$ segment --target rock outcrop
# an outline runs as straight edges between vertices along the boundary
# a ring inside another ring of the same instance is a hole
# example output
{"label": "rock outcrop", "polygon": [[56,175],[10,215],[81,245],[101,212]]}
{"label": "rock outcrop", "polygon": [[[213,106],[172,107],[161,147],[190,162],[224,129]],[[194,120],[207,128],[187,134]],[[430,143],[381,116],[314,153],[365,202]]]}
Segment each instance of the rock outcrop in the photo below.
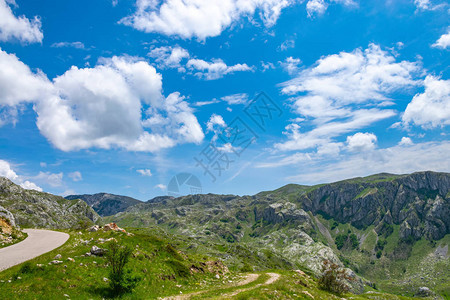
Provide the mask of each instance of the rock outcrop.
{"label": "rock outcrop", "polygon": [[65,197],[66,199],[71,200],[75,200],[80,199],[86,202],[90,206],[101,216],[108,216],[113,215],[126,210],[129,207],[143,202],[136,199],[130,197],[105,193],[98,193],[96,194],[70,195]]}
{"label": "rock outcrop", "polygon": [[306,211],[331,217],[342,223],[350,223],[354,226],[360,228],[381,224],[385,222],[401,225],[400,230],[400,237],[406,239],[411,236],[415,239],[423,237],[432,240],[438,240],[450,231],[450,175],[446,173],[422,172],[408,175],[398,176],[387,174],[374,175],[368,178],[361,178],[324,185],[307,192],[299,193],[296,200]]}
{"label": "rock outcrop", "polygon": [[22,227],[59,228],[71,228],[79,226],[83,223],[95,222],[100,218],[98,214],[84,202],[81,200],[70,201],[58,196],[32,190],[27,190],[15,184],[6,178],[0,177],[0,205],[12,214],[15,224]]}

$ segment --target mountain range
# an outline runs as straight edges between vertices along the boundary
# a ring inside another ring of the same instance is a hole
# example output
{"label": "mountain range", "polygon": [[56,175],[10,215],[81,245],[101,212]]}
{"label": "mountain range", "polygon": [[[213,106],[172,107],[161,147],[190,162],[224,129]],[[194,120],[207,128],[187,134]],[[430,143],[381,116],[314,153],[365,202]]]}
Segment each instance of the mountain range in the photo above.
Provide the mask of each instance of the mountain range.
{"label": "mountain range", "polygon": [[156,228],[187,239],[188,249],[220,258],[230,269],[243,272],[272,269],[293,269],[299,267],[320,275],[323,260],[330,260],[346,268],[353,279],[353,292],[363,292],[365,285],[376,286],[398,293],[414,293],[419,287],[426,286],[437,293],[450,295],[450,256],[448,250],[450,242],[450,173],[419,172],[404,175],[380,174],[313,186],[290,184],[273,191],[266,191],[250,196],[203,194],[178,197],[163,196],[144,202],[128,197],[103,193],[91,195],[76,195],[65,198],[23,189],[6,179],[0,179],[0,205],[13,214],[18,225],[24,227],[32,226],[62,228],[76,226],[80,221],[99,222],[99,215],[103,216],[103,222],[115,222],[122,227]]}

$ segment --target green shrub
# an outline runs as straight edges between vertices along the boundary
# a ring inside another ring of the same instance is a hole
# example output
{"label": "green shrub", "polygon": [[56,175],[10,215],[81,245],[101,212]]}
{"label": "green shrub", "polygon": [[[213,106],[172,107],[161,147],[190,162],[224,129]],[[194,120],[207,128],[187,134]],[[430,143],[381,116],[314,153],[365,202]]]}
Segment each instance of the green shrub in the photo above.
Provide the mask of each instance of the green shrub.
{"label": "green shrub", "polygon": [[166,261],[166,264],[169,265],[174,272],[176,276],[181,277],[187,277],[190,275],[190,271],[188,267],[187,267],[181,262],[180,261],[171,259],[171,260]]}
{"label": "green shrub", "polygon": [[108,262],[109,268],[109,281],[111,290],[114,295],[119,295],[123,293],[131,292],[139,282],[140,278],[132,274],[131,270],[125,268],[129,260],[133,250],[130,247],[121,245],[118,242],[114,241],[109,244],[108,249],[105,255]]}
{"label": "green shrub", "polygon": [[357,236],[353,233],[349,235],[350,240],[352,249],[356,249],[359,245],[359,242]]}
{"label": "green shrub", "polygon": [[378,250],[376,253],[376,257],[379,258],[382,256],[382,250]]}
{"label": "green shrub", "polygon": [[377,242],[376,246],[376,250],[383,250],[385,245],[387,244],[387,241],[382,239],[379,239]]}
{"label": "green shrub", "polygon": [[335,241],[338,250],[342,249],[348,237],[348,236],[344,234],[340,234],[336,236]]}
{"label": "green shrub", "polygon": [[337,226],[338,228],[338,224],[339,225],[337,221],[334,221],[331,226],[331,230],[334,230]]}
{"label": "green shrub", "polygon": [[36,269],[36,267],[29,262],[25,262],[21,267],[19,271],[19,273],[24,274],[28,274],[33,273]]}

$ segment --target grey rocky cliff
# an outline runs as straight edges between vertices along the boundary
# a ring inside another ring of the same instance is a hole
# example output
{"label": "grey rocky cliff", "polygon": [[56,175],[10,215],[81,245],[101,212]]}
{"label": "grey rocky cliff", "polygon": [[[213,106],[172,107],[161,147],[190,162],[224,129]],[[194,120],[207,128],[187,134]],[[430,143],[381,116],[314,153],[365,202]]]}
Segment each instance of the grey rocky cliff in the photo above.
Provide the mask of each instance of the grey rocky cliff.
{"label": "grey rocky cliff", "polygon": [[308,192],[298,195],[297,201],[301,204],[302,208],[315,214],[321,214],[332,217],[342,223],[350,223],[354,226],[360,228],[372,225],[376,226],[384,222],[401,225],[400,230],[400,236],[405,239],[411,236],[416,239],[423,237],[432,240],[438,240],[450,231],[450,200],[449,196],[450,186],[450,175],[445,173],[424,172],[401,176],[395,176],[373,180],[349,180],[325,185]]}
{"label": "grey rocky cliff", "polygon": [[15,219],[13,215],[10,211],[5,208],[1,206],[0,207],[0,217],[2,217],[8,220],[11,226],[15,227],[16,226],[15,221]]}
{"label": "grey rocky cliff", "polygon": [[22,227],[57,228],[71,228],[80,224],[80,222],[96,222],[100,217],[94,210],[81,200],[70,201],[58,196],[52,195],[47,193],[24,189],[6,178],[0,177],[0,205],[9,211],[14,215],[15,223]]}
{"label": "grey rocky cliff", "polygon": [[94,209],[100,216],[108,216],[113,215],[126,210],[128,207],[136,205],[143,202],[131,197],[124,196],[111,194],[107,193],[97,193],[95,194],[71,195],[65,197],[66,199],[73,200],[81,199]]}

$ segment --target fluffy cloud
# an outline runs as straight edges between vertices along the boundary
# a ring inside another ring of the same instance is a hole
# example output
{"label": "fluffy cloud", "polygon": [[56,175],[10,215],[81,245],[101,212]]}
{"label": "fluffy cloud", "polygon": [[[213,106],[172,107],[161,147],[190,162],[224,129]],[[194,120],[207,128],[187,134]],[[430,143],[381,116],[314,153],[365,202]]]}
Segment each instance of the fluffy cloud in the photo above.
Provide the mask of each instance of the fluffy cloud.
{"label": "fluffy cloud", "polygon": [[164,191],[165,190],[167,189],[167,186],[163,184],[158,184],[154,186],[156,187],[154,188],[157,188]]}
{"label": "fluffy cloud", "polygon": [[178,46],[164,46],[154,48],[149,52],[148,56],[153,58],[159,68],[165,69],[169,68],[176,69],[180,72],[186,72],[187,67],[189,74],[194,75],[201,79],[212,80],[221,78],[228,74],[241,71],[250,71],[254,70],[246,64],[237,64],[229,67],[222,59],[214,59],[210,62],[201,59],[193,58],[189,59],[191,56],[187,50]]}
{"label": "fluffy cloud", "polygon": [[146,176],[151,177],[152,175],[151,170],[149,169],[140,169],[136,170],[136,171],[143,176]]}
{"label": "fluffy cloud", "polygon": [[414,144],[411,139],[412,138],[406,137],[402,137],[402,138],[398,145],[403,146],[409,146]]}
{"label": "fluffy cloud", "polygon": [[220,115],[214,114],[213,113],[207,123],[207,132],[214,132],[214,135],[212,139],[213,142],[217,140],[218,136],[218,135],[227,125],[223,119],[224,118]]}
{"label": "fluffy cloud", "polygon": [[447,49],[450,45],[450,29],[448,29],[446,34],[444,34],[431,46],[434,47],[443,49]]}
{"label": "fluffy cloud", "polygon": [[377,141],[377,137],[374,134],[370,133],[363,133],[359,132],[351,136],[348,136],[347,139],[348,149],[351,151],[358,152],[369,151],[374,149]]}
{"label": "fluffy cloud", "polygon": [[7,41],[15,39],[20,41],[26,43],[42,42],[43,36],[41,29],[41,23],[39,18],[35,17],[31,20],[23,16],[16,17],[13,13],[9,4],[13,4],[13,6],[17,6],[13,0],[0,0],[0,41]]}
{"label": "fluffy cloud", "polygon": [[16,124],[20,109],[20,105],[37,100],[43,95],[48,94],[51,90],[51,84],[44,74],[39,70],[35,73],[32,72],[28,66],[23,63],[13,54],[9,54],[0,49],[0,126],[9,123]]}
{"label": "fluffy cloud", "polygon": [[[288,125],[284,134],[289,138],[285,142],[276,144],[275,148],[282,151],[303,150],[311,148],[320,148],[329,143],[341,135],[357,131],[378,121],[391,117],[396,114],[393,110],[379,107],[392,104],[389,95],[396,91],[418,85],[420,82],[413,79],[423,69],[416,63],[404,61],[397,62],[393,54],[383,50],[377,45],[371,44],[366,50],[356,49],[351,52],[343,52],[321,58],[312,66],[303,70],[293,79],[281,85],[283,93],[292,95],[293,109],[302,117],[301,122],[296,122]],[[298,123],[302,125],[310,130],[303,130]]]}
{"label": "fluffy cloud", "polygon": [[196,37],[201,40],[211,37],[220,35],[222,31],[229,27],[232,23],[236,22],[243,17],[252,17],[258,9],[261,18],[266,26],[271,26],[275,24],[283,9],[297,2],[296,0],[207,0],[168,0],[161,4],[157,1],[153,0],[136,0],[137,9],[135,13],[121,21],[124,24],[134,27],[135,29],[147,32],[156,32],[167,35],[173,35],[185,38],[189,38]]}
{"label": "fluffy cloud", "polygon": [[72,172],[68,174],[68,177],[72,179],[73,181],[77,182],[82,180],[82,174],[78,171],[74,171],[76,172]]}
{"label": "fluffy cloud", "polygon": [[[168,96],[163,103],[161,109],[157,110],[154,105],[146,111],[147,119],[143,121],[144,127],[152,129],[152,132],[164,137],[168,135],[175,144],[184,142],[200,144],[204,137],[204,133],[188,103],[184,99],[177,91]],[[159,143],[171,142],[162,140],[161,140]]]}
{"label": "fluffy cloud", "polygon": [[158,47],[154,48],[150,51],[148,55],[153,58],[154,58],[160,68],[177,68],[180,72],[185,70],[181,65],[181,61],[184,59],[189,58],[189,52],[185,49],[178,46],[164,46],[162,47]]}
{"label": "fluffy cloud", "polygon": [[18,184],[25,189],[30,189],[40,191],[42,191],[42,188],[41,188],[34,183],[24,179],[23,176],[19,176],[11,167],[11,166],[7,161],[1,160],[0,161],[0,177],[5,177]]}
{"label": "fluffy cloud", "polygon": [[51,90],[51,84],[45,75],[40,71],[33,73],[28,66],[21,62],[14,54],[10,54],[0,49],[0,106],[14,106],[20,103],[27,102],[31,102],[37,100],[41,95],[46,94]]}
{"label": "fluffy cloud", "polygon": [[215,59],[210,62],[204,60],[198,59],[190,59],[186,65],[189,70],[196,76],[203,79],[209,80],[213,80],[221,78],[226,75],[231,74],[235,72],[248,71],[254,70],[246,64],[237,64],[232,66],[228,66],[223,60],[219,59]]}
{"label": "fluffy cloud", "polygon": [[223,128],[226,127],[226,124],[222,116],[216,114],[212,114],[210,118],[207,123],[207,130],[208,132],[213,131],[216,126]]}
{"label": "fluffy cloud", "polygon": [[[81,68],[73,67],[50,82],[42,72],[34,73],[14,55],[0,50],[0,109],[8,107],[13,109],[22,103],[33,102],[37,116],[37,125],[41,133],[57,148],[66,151],[85,149],[94,147],[108,149],[116,147],[134,151],[157,151],[164,148],[172,147],[179,143],[200,143],[204,137],[202,129],[188,104],[179,93],[174,93],[165,98],[162,94],[162,76],[146,62],[136,58],[126,56],[101,59],[98,65],[93,68]],[[142,111],[146,112],[143,120]],[[8,120],[2,116],[0,120]]]}
{"label": "fluffy cloud", "polygon": [[404,61],[396,63],[394,55],[381,49],[379,45],[371,44],[364,51],[358,48],[351,52],[342,52],[338,54],[330,55],[322,58],[317,61],[316,65],[303,71],[294,79],[283,84],[283,92],[287,94],[294,94],[300,92],[306,92],[311,95],[318,95],[330,99],[335,99],[338,103],[342,104],[372,101],[380,101],[389,99],[386,94],[402,88],[418,84],[413,79],[413,75],[421,70],[418,63]]}
{"label": "fluffy cloud", "polygon": [[301,60],[297,58],[289,57],[287,57],[284,62],[279,62],[283,69],[291,75],[295,75],[298,73],[299,69],[299,65],[301,64]]}
{"label": "fluffy cloud", "polygon": [[222,97],[221,96],[221,100],[226,102],[230,105],[234,105],[243,104],[243,105],[247,104],[249,100],[248,98],[248,94],[244,93],[237,93],[239,94],[234,94]]}
{"label": "fluffy cloud", "polygon": [[326,122],[315,127],[311,130],[303,132],[302,133],[300,125],[293,123],[286,126],[286,131],[282,133],[287,136],[288,140],[282,143],[275,144],[275,148],[282,151],[304,150],[312,148],[321,147],[334,141],[333,138],[364,128],[378,121],[394,116],[395,112],[391,110],[382,110],[373,108],[371,109],[363,109],[352,111],[351,115],[344,120]]}
{"label": "fluffy cloud", "polygon": [[323,0],[309,0],[306,5],[307,12],[309,17],[313,17],[315,15],[321,15],[326,11],[328,4]]}
{"label": "fluffy cloud", "polygon": [[450,125],[450,80],[441,80],[432,76],[427,76],[424,81],[425,87],[424,93],[415,95],[412,100],[408,105],[402,117],[402,120],[405,125],[413,124],[425,128],[433,128],[439,126]]}
{"label": "fluffy cloud", "polygon": [[310,17],[311,18],[317,15],[318,16],[324,14],[328,7],[331,3],[338,3],[342,4],[346,6],[356,6],[357,4],[352,0],[309,0],[306,4],[306,10],[309,18]]}
{"label": "fluffy cloud", "polygon": [[9,163],[3,160],[0,160],[0,175],[1,177],[5,177],[13,181],[17,179],[18,177],[18,175],[12,169]]}
{"label": "fluffy cloud", "polygon": [[[110,59],[104,60],[102,64],[93,68],[79,69],[74,67],[54,80],[54,86],[59,95],[44,100],[36,105],[38,116],[37,124],[42,133],[58,148],[64,151],[83,149],[94,147],[103,148],[118,147],[133,151],[148,151],[153,152],[165,148],[172,147],[179,142],[199,142],[203,137],[203,132],[191,110],[178,94],[172,94],[165,100],[161,94],[162,86],[162,78],[153,67],[144,62],[128,57],[114,57]],[[151,124],[150,119],[164,113],[173,120],[164,126],[159,123]],[[146,120],[142,121],[141,116],[142,103],[151,106],[147,110]],[[144,131],[143,125],[152,131]]]}

